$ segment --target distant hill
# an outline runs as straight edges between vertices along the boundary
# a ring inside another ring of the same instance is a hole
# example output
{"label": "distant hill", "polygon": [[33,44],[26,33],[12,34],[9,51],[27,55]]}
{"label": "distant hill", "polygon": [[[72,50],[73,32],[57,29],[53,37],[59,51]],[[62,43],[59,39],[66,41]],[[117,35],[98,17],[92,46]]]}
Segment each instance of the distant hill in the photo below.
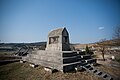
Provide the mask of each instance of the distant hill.
{"label": "distant hill", "polygon": [[116,42],[115,38],[113,41],[113,39],[111,40],[107,40],[98,42],[86,44],[78,44],[80,43],[76,44],[71,44],[71,46],[72,46],[76,49],[84,49],[86,46],[87,45],[90,47],[95,46],[100,43],[105,44],[107,46],[120,46],[120,44],[116,43]]}
{"label": "distant hill", "polygon": [[[5,47],[3,46],[8,47],[21,47],[26,45],[29,46],[46,46],[47,42],[36,42],[34,43],[0,43],[0,47]],[[117,46],[115,45],[120,46],[120,44],[116,44],[115,41],[116,40],[105,40],[107,41],[95,42],[96,43],[83,44],[78,43],[76,44],[72,44],[70,45],[76,48],[76,49],[85,48],[87,44],[90,48],[90,46],[93,46],[99,43],[103,43],[109,46]]]}
{"label": "distant hill", "polygon": [[29,46],[45,46],[46,44],[46,42],[37,42],[33,43],[0,43],[0,47],[5,47],[3,46],[8,47],[21,47],[26,45]]}
{"label": "distant hill", "polygon": [[[117,41],[119,40],[114,39],[110,40],[108,40],[97,42],[96,43],[96,44],[100,43],[104,44],[108,46],[120,46],[120,45]],[[120,42],[120,41],[119,41],[119,42]]]}

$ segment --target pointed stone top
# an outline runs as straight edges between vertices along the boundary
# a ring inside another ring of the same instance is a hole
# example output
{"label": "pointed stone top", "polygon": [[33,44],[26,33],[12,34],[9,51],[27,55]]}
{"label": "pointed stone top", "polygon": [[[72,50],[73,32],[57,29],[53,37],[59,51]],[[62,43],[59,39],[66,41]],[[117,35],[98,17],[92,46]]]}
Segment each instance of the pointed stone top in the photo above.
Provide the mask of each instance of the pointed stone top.
{"label": "pointed stone top", "polygon": [[57,35],[55,36],[59,35],[62,35],[63,30],[67,29],[64,27],[62,28],[58,28],[51,31],[48,35],[48,36],[52,36]]}

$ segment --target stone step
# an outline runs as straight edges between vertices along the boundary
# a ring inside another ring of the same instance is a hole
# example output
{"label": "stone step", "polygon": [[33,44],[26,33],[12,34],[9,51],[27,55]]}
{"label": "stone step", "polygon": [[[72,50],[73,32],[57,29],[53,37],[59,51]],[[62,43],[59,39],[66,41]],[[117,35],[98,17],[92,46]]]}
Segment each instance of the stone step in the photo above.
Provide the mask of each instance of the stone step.
{"label": "stone step", "polygon": [[[77,62],[80,61],[81,61],[81,59],[79,55],[78,56],[66,57],[63,58],[51,56],[47,57],[49,56],[45,56],[41,55],[41,56],[31,54],[27,56],[27,58],[32,59],[36,59],[46,61],[55,62],[64,64]],[[24,58],[24,60],[25,60],[25,59]],[[26,61],[27,61],[27,60],[26,59]]]}
{"label": "stone step", "polygon": [[96,75],[100,75],[98,76],[102,75],[102,72],[101,71],[97,71]]}
{"label": "stone step", "polygon": [[57,72],[59,70],[48,68],[50,67],[45,67],[44,70],[51,73]]}
{"label": "stone step", "polygon": [[84,66],[85,68],[89,69],[91,66],[88,64]]}
{"label": "stone step", "polygon": [[91,68],[90,66],[89,70],[93,70],[92,66]]}
{"label": "stone step", "polygon": [[66,64],[63,65],[63,72],[67,72],[75,70],[76,67],[79,66],[80,66],[81,62],[79,61],[77,62]]}
{"label": "stone step", "polygon": [[88,59],[86,60],[85,61],[85,62],[91,64],[92,63],[96,63],[96,59]]}
{"label": "stone step", "polygon": [[113,78],[109,75],[103,72],[99,71],[92,66],[88,64],[86,65],[83,66],[83,67],[86,71],[91,73],[99,77],[104,79],[105,80],[113,80]]}
{"label": "stone step", "polygon": [[76,52],[63,52],[62,57],[67,57],[78,56],[78,53]]}
{"label": "stone step", "polygon": [[103,73],[102,76],[103,78],[107,78],[108,76],[108,75]]}
{"label": "stone step", "polygon": [[99,70],[93,69],[92,72],[95,73]]}
{"label": "stone step", "polygon": [[81,61],[81,60],[80,56],[75,56],[71,57],[67,57],[63,58],[63,64],[76,62]]}
{"label": "stone step", "polygon": [[82,64],[81,61],[77,61],[79,62],[67,63],[69,64],[63,64],[63,66],[72,65],[78,65]]}
{"label": "stone step", "polygon": [[50,61],[46,61],[32,58],[27,58],[27,61],[31,63],[34,63],[36,65],[40,65],[54,69],[61,70],[59,71],[65,72],[69,71],[74,70],[77,65],[80,65],[81,62],[80,61],[71,63],[64,64]]}
{"label": "stone step", "polygon": [[38,66],[38,65],[33,64],[30,64],[29,63],[30,67],[34,68]]}
{"label": "stone step", "polygon": [[91,56],[89,55],[81,55],[81,58],[84,59],[91,59]]}

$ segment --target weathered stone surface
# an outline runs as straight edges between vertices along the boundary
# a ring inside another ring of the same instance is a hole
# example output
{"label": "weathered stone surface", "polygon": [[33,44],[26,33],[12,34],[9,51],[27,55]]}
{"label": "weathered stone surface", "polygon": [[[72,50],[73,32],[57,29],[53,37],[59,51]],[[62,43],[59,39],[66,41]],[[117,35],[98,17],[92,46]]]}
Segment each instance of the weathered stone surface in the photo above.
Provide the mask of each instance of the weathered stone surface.
{"label": "weathered stone surface", "polygon": [[63,64],[75,62],[77,62],[81,60],[80,56],[73,56],[75,57],[71,57],[65,58],[63,60]]}
{"label": "weathered stone surface", "polygon": [[70,50],[70,46],[69,43],[70,45],[69,40],[69,35],[66,29],[67,28],[60,28],[52,31],[48,34],[48,38],[46,50],[55,51],[69,51]]}
{"label": "weathered stone surface", "polygon": [[77,52],[73,51],[63,51],[62,57],[63,56],[64,57],[68,57],[77,56],[78,55]]}
{"label": "weathered stone surface", "polygon": [[96,63],[96,59],[89,59],[85,60],[86,62],[87,63]]}
{"label": "weathered stone surface", "polygon": [[[25,61],[29,61],[27,62],[33,63],[37,65],[41,65],[47,67],[49,67],[55,69],[60,70],[64,72],[64,71],[68,71],[71,70],[69,69],[74,70],[75,66],[80,65],[80,58],[81,60],[80,56],[76,55],[78,56],[67,57],[63,57],[64,52],[66,55],[66,52],[65,51],[57,53],[60,54],[58,55],[54,55],[52,54],[57,52],[49,51],[50,52],[45,51],[41,51],[43,52],[42,54],[39,50],[38,52],[36,50],[36,54],[34,51],[34,54],[30,54],[26,57],[23,57],[24,62]],[[41,53],[38,53],[39,51]],[[67,54],[69,54],[68,51]]]}
{"label": "weathered stone surface", "polygon": [[89,55],[81,55],[81,58],[86,59],[90,59],[92,57]]}
{"label": "weathered stone surface", "polygon": [[[92,57],[85,55],[82,54],[81,56],[80,52],[76,51],[70,51],[69,39],[69,35],[66,29],[67,28],[59,28],[61,29],[57,29],[52,31],[48,34],[48,38],[46,50],[40,50],[32,51],[32,53],[27,55],[28,56],[21,58],[24,60],[22,61],[27,61],[31,63],[34,63],[36,65],[41,65],[45,67],[50,67],[48,68],[54,69],[61,70],[59,71],[65,72],[73,70],[75,70],[75,67],[86,64],[85,59],[89,59]],[[81,57],[82,56],[84,57]]]}
{"label": "weathered stone surface", "polygon": [[49,72],[52,73],[52,69],[45,67],[44,70]]}

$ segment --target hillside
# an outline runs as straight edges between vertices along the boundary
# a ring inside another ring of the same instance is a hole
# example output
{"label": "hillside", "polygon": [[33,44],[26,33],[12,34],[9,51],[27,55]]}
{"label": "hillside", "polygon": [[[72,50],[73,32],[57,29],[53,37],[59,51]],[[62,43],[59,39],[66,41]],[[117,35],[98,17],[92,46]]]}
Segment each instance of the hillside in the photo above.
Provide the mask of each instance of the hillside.
{"label": "hillside", "polygon": [[76,48],[74,49],[84,49],[86,46],[87,44],[89,47],[93,47],[97,45],[98,44],[103,44],[107,46],[115,47],[119,47],[120,45],[120,44],[116,43],[116,40],[104,40],[106,41],[94,42],[96,43],[83,44],[70,44],[74,47]]}

